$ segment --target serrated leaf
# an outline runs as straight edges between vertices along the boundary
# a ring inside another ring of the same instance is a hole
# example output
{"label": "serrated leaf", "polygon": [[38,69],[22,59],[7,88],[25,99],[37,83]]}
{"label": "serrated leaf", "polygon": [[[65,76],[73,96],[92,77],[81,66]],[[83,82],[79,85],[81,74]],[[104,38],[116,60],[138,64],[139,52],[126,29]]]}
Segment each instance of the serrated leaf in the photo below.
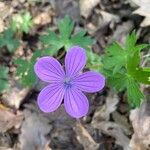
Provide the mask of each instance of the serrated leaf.
{"label": "serrated leaf", "polygon": [[43,53],[47,54],[52,56],[54,54],[61,48],[63,47],[63,44],[61,40],[54,32],[50,31],[47,32],[49,33],[40,37],[41,42],[43,43],[45,48],[44,48],[43,52],[44,51]]}
{"label": "serrated leaf", "polygon": [[146,69],[146,70],[143,68],[138,68],[133,76],[138,82],[150,85],[150,70]]}
{"label": "serrated leaf", "polygon": [[19,59],[15,60],[15,64],[19,66],[17,66],[16,75],[20,77],[20,81],[23,86],[29,86],[29,87],[33,85],[35,83],[36,79],[36,77],[34,71],[34,66],[33,68],[35,61],[36,58],[32,59],[32,61],[22,60],[24,59],[18,58]]}
{"label": "serrated leaf", "polygon": [[119,71],[122,67],[125,67],[127,59],[127,55],[125,51],[118,43],[114,42],[113,44],[108,47],[107,46],[106,53],[103,57],[104,68],[108,69],[112,69],[113,70],[113,74],[114,74]]}
{"label": "serrated leaf", "polygon": [[5,30],[4,32],[0,37],[0,47],[2,47],[6,46],[9,52],[13,52],[18,48],[19,44],[19,40],[14,37],[14,34],[12,30],[10,29]]}
{"label": "serrated leaf", "polygon": [[129,104],[133,107],[139,107],[141,103],[141,102],[144,98],[144,96],[142,92],[141,92],[138,84],[132,77],[128,77],[127,84],[127,93]]}
{"label": "serrated leaf", "polygon": [[60,34],[62,40],[66,40],[66,39],[70,38],[72,32],[74,28],[74,23],[68,16],[64,16],[66,17],[58,23],[58,26]]}
{"label": "serrated leaf", "polygon": [[[77,33],[73,35],[71,35],[73,31],[74,27],[74,24],[72,20],[67,16],[59,22],[58,25],[59,33],[61,34],[57,35],[55,32],[49,31],[48,30],[48,34],[41,36],[40,39],[43,44],[45,48],[44,47],[45,54],[49,54],[51,55],[56,54],[57,51],[63,47],[64,47],[66,51],[71,47],[77,45],[82,47],[86,49],[86,51],[89,47],[93,42],[93,41],[90,37],[86,36],[86,31],[84,30],[82,30]],[[51,51],[53,52],[48,52],[48,50]]]}
{"label": "serrated leaf", "polygon": [[139,66],[140,62],[140,56],[139,51],[136,51],[132,57],[130,56],[128,56],[127,67],[128,74],[133,75],[134,75],[136,71]]}
{"label": "serrated leaf", "polygon": [[133,51],[133,47],[134,48],[137,41],[137,36],[134,30],[133,32],[126,37],[125,48],[128,52],[129,53]]}
{"label": "serrated leaf", "polygon": [[145,70],[144,68],[139,67],[140,61],[140,55],[139,51],[136,51],[132,57],[129,56],[128,58],[127,67],[128,74],[129,74],[139,82],[142,83],[146,84],[150,84],[150,72],[149,70]]}
{"label": "serrated leaf", "polygon": [[22,22],[21,27],[23,32],[24,30],[25,34],[26,32],[27,34],[32,26],[33,22],[32,21],[32,17],[30,13],[28,12],[26,12],[26,13],[22,15],[23,24]]}
{"label": "serrated leaf", "polygon": [[112,76],[108,77],[108,85],[109,85],[113,88],[118,91],[122,91],[125,90],[126,86],[127,88],[127,78],[126,74],[117,73],[115,76]]}
{"label": "serrated leaf", "polygon": [[100,56],[96,54],[91,51],[87,51],[88,60],[87,61],[87,65],[86,66],[92,70],[94,70],[98,72],[101,72],[102,68],[101,56],[100,58]]}
{"label": "serrated leaf", "polygon": [[88,36],[86,36],[86,31],[85,30],[81,30],[81,31],[72,36],[70,40],[69,39],[70,47],[74,45],[78,45],[86,49],[88,46],[93,44],[93,40]]}
{"label": "serrated leaf", "polygon": [[46,45],[60,45],[61,41],[59,37],[57,36],[55,32],[49,30],[46,35],[39,36],[41,37],[39,38],[42,43]]}
{"label": "serrated leaf", "polygon": [[30,13],[28,12],[26,12],[22,14],[16,14],[14,15],[10,24],[11,29],[15,32],[17,32],[18,29],[19,32],[23,32],[28,33],[33,24],[32,17]]}

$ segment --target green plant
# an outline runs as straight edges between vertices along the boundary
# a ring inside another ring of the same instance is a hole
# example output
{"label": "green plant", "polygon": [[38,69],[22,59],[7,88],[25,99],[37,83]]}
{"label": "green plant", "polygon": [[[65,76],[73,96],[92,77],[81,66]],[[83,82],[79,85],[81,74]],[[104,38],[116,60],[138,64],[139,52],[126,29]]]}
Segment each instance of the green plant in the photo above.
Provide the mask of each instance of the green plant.
{"label": "green plant", "polygon": [[23,32],[27,33],[31,30],[30,29],[32,26],[33,25],[32,18],[31,14],[28,12],[24,12],[26,13],[18,14],[14,15],[10,24],[11,28],[14,32],[18,32],[17,31],[22,33]]}
{"label": "green plant", "polygon": [[140,67],[140,54],[141,50],[148,47],[148,45],[146,44],[139,44],[141,45],[136,44],[137,40],[136,32],[132,32],[131,34],[127,36],[125,45],[122,48],[119,44],[115,42],[113,44],[106,48],[106,53],[103,57],[102,59],[103,65],[103,71],[106,76],[108,80],[108,84],[112,87],[116,89],[118,91],[122,91],[126,89],[129,103],[132,107],[136,107],[140,106],[141,102],[144,98],[144,96],[140,89],[140,83],[146,84],[150,84],[150,68],[144,68]]}
{"label": "green plant", "polygon": [[93,40],[88,36],[86,36],[86,31],[84,30],[82,30],[74,34],[73,33],[74,27],[74,23],[67,15],[65,18],[58,23],[58,26],[59,34],[57,34],[54,32],[49,30],[46,35],[41,36],[40,39],[43,44],[46,51],[47,51],[48,48],[48,52],[49,50],[48,54],[53,55],[57,53],[58,51],[59,50],[64,47],[65,49],[66,50],[72,46],[74,45],[78,45],[86,49],[90,48],[89,47],[93,42]]}
{"label": "green plant", "polygon": [[43,46],[42,50],[37,50],[34,52],[32,57],[31,60],[25,60],[21,58],[17,58],[19,59],[15,60],[15,64],[17,65],[17,70],[16,75],[20,77],[20,79],[21,83],[25,86],[30,86],[30,87],[34,85],[36,81],[36,77],[34,73],[33,65],[34,65],[37,58],[41,56],[50,55],[56,55],[60,49],[66,50],[70,47],[74,45],[78,45],[86,49],[89,57],[88,62],[89,66],[95,62],[100,62],[100,59],[96,60],[95,58],[99,58],[99,56],[90,51],[89,47],[93,42],[93,40],[88,36],[86,36],[86,31],[82,30],[74,34],[73,35],[74,26],[74,22],[68,17],[66,17],[58,23],[58,26],[59,34],[57,34],[54,32],[49,30],[46,35],[42,35],[40,38],[40,42],[41,41]]}
{"label": "green plant", "polygon": [[0,92],[2,92],[8,88],[9,87],[8,78],[8,68],[3,66],[0,66]]}
{"label": "green plant", "polygon": [[4,33],[0,34],[0,47],[3,48],[1,47],[6,47],[9,52],[12,53],[13,52],[18,48],[19,44],[19,40],[16,38],[15,37],[14,32],[9,28],[5,30]]}

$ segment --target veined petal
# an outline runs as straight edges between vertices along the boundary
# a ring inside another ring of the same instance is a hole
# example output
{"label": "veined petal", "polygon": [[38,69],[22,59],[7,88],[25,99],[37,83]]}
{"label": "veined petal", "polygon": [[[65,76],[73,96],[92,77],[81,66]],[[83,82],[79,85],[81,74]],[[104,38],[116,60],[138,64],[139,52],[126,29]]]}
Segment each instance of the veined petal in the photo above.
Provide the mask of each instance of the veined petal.
{"label": "veined petal", "polygon": [[38,97],[38,98],[37,102],[40,109],[44,112],[52,112],[56,110],[61,104],[63,99],[64,94],[64,90],[62,86],[57,84],[53,84],[52,82],[52,84],[44,88],[40,93]]}
{"label": "veined petal", "polygon": [[38,59],[34,67],[35,72],[38,77],[42,80],[46,82],[57,82],[61,80],[65,75],[64,71],[61,65],[55,58],[51,57],[47,57],[49,56],[46,57],[42,57]]}
{"label": "veined petal", "polygon": [[86,97],[82,92],[77,89],[73,88],[69,88],[71,89],[67,89],[64,96],[64,105],[67,113],[71,116],[75,118],[79,118],[85,116],[88,112],[89,107],[89,103]]}
{"label": "veined petal", "polygon": [[70,48],[67,53],[65,59],[65,64],[66,74],[69,76],[74,76],[80,72],[84,67],[86,63],[86,54],[84,49],[78,46],[73,46],[75,47]]}
{"label": "veined petal", "polygon": [[81,75],[77,76],[74,80],[74,85],[80,90],[86,92],[91,93],[99,91],[104,88],[105,84],[105,78],[102,74],[92,71],[88,71],[86,72]]}

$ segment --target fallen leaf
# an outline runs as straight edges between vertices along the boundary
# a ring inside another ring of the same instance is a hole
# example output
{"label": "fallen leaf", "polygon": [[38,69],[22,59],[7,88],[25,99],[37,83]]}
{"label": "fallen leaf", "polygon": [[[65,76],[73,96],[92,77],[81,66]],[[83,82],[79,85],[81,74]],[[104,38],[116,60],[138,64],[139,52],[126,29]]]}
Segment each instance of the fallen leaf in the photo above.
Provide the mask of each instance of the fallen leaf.
{"label": "fallen leaf", "polygon": [[150,105],[150,101],[147,101],[142,104],[140,108],[135,109],[131,111],[130,118],[131,121],[134,129],[134,133],[130,142],[130,146],[132,149],[133,150],[148,150],[150,147],[150,109],[149,111]]}
{"label": "fallen leaf", "polygon": [[23,101],[26,95],[28,94],[29,90],[28,88],[23,88],[15,81],[11,81],[11,88],[9,88],[7,92],[4,94],[3,95],[3,103],[4,103],[9,106],[11,107],[15,107],[13,108],[18,109]]}
{"label": "fallen leaf", "polygon": [[150,25],[150,1],[148,0],[130,0],[138,6],[140,7],[132,13],[137,14],[138,14],[145,17],[145,18],[141,24],[139,24],[143,27],[148,26]]}
{"label": "fallen leaf", "polygon": [[99,0],[81,0],[79,1],[80,7],[80,12],[81,16],[82,16],[86,18],[91,14],[91,12],[96,5],[101,1]]}
{"label": "fallen leaf", "polygon": [[116,140],[116,142],[115,143],[123,147],[124,150],[131,150],[129,147],[129,141],[130,141],[128,137],[124,134],[123,128],[121,128],[118,124],[108,121],[102,121],[97,124],[92,124],[93,127],[98,129],[102,132],[115,138]]}
{"label": "fallen leaf", "polygon": [[5,28],[4,22],[0,17],[0,33],[4,31],[4,26]]}
{"label": "fallen leaf", "polygon": [[91,150],[97,150],[99,146],[99,144],[95,142],[93,138],[92,137],[84,127],[78,120],[76,123],[76,126],[74,127],[75,133],[76,131],[78,141],[83,145],[84,149],[89,150],[93,149]]}
{"label": "fallen leaf", "polygon": [[14,149],[4,147],[0,147],[0,150],[12,150]]}
{"label": "fallen leaf", "polygon": [[19,146],[21,150],[46,150],[51,149],[48,146],[49,142],[50,142],[46,137],[52,128],[52,127],[49,123],[48,119],[47,119],[40,114],[41,113],[36,112],[32,112],[28,109],[26,108],[24,111],[25,118],[22,124],[21,131],[21,133],[19,137],[20,145],[21,146]]}
{"label": "fallen leaf", "polygon": [[43,12],[37,15],[37,16],[33,18],[33,23],[39,25],[45,25],[51,22],[52,19],[50,14],[47,12]]}
{"label": "fallen leaf", "polygon": [[121,125],[123,129],[124,127],[124,130],[127,135],[131,135],[131,131],[130,128],[131,130],[131,125],[130,125],[128,120],[126,116],[124,115],[122,115],[116,111],[115,110],[112,114],[112,117],[115,122],[116,123],[120,125],[120,127]]}
{"label": "fallen leaf", "polygon": [[109,120],[110,116],[111,113],[116,110],[117,106],[115,105],[117,105],[119,100],[118,99],[117,95],[116,95],[111,92],[110,92],[107,98],[106,99],[106,103],[101,107],[97,108],[97,109],[93,117],[92,123],[93,122],[94,124],[98,124],[96,123],[100,120]]}
{"label": "fallen leaf", "polygon": [[18,128],[21,124],[23,119],[23,114],[20,112],[19,111],[15,114],[14,115],[13,110],[9,109],[4,107],[3,109],[1,106],[0,111],[0,132],[4,133],[5,132],[10,129],[14,127]]}
{"label": "fallen leaf", "polygon": [[0,17],[1,19],[5,19],[7,17],[13,12],[13,8],[8,5],[7,6],[4,2],[0,2]]}

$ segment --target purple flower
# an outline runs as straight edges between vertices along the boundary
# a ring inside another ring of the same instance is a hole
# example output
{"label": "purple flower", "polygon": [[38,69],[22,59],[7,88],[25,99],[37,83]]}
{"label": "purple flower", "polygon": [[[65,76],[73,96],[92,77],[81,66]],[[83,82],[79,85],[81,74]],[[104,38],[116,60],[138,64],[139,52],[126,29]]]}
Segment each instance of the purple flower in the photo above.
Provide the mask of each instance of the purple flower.
{"label": "purple flower", "polygon": [[79,118],[85,116],[88,112],[89,107],[89,103],[86,97],[83,93],[84,92],[93,93],[91,92],[96,92],[102,89],[104,89],[103,88],[105,84],[105,80],[104,76],[100,74],[93,71],[89,71],[82,73],[81,72],[84,67],[86,63],[86,54],[83,48],[77,46],[73,46],[75,47],[70,48],[67,53],[65,59],[65,70],[64,72],[63,68],[59,62],[54,58],[49,56],[45,57],[39,58],[34,67],[35,72],[38,77],[42,80],[46,82],[50,83],[50,85],[46,86],[40,93],[38,97],[38,104],[40,109],[44,112],[52,112],[56,110],[61,104],[64,98],[64,106],[68,114],[75,118]]}

